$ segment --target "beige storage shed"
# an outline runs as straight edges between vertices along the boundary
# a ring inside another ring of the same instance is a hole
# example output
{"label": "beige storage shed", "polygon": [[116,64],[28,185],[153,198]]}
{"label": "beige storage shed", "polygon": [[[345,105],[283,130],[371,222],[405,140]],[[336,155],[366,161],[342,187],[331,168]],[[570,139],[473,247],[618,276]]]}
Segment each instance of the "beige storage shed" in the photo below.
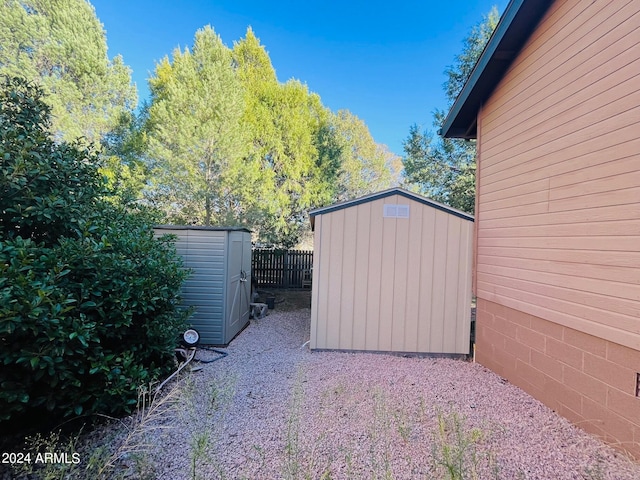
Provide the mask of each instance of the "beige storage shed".
{"label": "beige storage shed", "polygon": [[340,350],[462,355],[469,354],[470,343],[473,216],[398,187],[353,200],[313,210],[309,213],[314,234],[314,252],[310,346],[312,350]]}

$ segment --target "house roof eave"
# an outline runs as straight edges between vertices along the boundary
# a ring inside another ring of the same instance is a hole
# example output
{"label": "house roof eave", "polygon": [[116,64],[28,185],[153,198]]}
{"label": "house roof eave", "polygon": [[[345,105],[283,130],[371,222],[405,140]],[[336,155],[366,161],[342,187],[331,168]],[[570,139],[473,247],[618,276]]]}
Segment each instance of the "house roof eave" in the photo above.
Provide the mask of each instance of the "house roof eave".
{"label": "house roof eave", "polygon": [[454,138],[475,139],[477,135],[477,114],[482,104],[486,101],[530,36],[553,0],[511,0],[507,7],[467,81],[450,110],[443,123],[442,127],[438,133],[446,138]]}

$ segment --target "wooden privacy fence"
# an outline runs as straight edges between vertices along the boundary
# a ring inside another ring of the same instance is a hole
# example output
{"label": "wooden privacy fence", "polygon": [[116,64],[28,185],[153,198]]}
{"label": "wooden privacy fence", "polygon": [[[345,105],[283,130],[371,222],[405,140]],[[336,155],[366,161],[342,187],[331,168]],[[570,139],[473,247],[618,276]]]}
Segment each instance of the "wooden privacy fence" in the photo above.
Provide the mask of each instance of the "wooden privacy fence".
{"label": "wooden privacy fence", "polygon": [[311,274],[313,262],[313,251],[289,250],[259,249],[253,249],[252,254],[252,273],[259,287],[284,288],[297,288],[310,287]]}

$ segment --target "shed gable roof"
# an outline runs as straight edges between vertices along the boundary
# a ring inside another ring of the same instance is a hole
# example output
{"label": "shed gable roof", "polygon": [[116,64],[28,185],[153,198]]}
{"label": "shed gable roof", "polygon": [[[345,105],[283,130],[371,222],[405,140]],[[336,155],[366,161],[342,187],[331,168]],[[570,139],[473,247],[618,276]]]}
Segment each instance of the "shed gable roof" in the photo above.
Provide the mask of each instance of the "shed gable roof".
{"label": "shed gable roof", "polygon": [[439,132],[443,137],[473,139],[477,137],[477,115],[481,105],[487,100],[532,33],[553,0],[511,0],[501,18],[472,72],[449,112]]}
{"label": "shed gable roof", "polygon": [[390,196],[397,195],[413,200],[453,215],[470,221],[474,221],[474,217],[467,213],[449,206],[440,203],[418,194],[399,188],[393,188],[350,200],[341,202],[331,205],[314,209],[309,212],[311,224],[313,229],[315,225],[315,216],[320,215],[355,206],[365,203],[385,198]]}

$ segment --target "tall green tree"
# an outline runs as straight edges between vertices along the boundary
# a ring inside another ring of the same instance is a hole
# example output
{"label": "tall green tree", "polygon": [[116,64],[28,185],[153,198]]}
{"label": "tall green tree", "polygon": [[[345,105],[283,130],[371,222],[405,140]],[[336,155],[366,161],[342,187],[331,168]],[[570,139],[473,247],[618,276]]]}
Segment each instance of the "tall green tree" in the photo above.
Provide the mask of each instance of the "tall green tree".
{"label": "tall green tree", "polygon": [[307,86],[294,79],[280,84],[266,51],[252,30],[248,29],[246,36],[235,44],[233,50],[237,73],[245,93],[245,109],[242,120],[247,132],[249,149],[245,155],[246,161],[258,167],[260,182],[259,196],[263,215],[253,226],[263,242],[285,246],[294,245],[307,227],[306,212],[309,208],[329,202],[332,195],[332,180],[337,173],[335,142],[330,133],[329,112],[322,104],[319,95],[309,92]]}
{"label": "tall green tree", "polygon": [[249,225],[261,242],[284,247],[294,246],[309,228],[306,212],[311,208],[389,186],[393,176],[388,169],[393,160],[388,151],[374,142],[365,124],[352,114],[343,111],[336,116],[323,106],[319,96],[295,79],[279,82],[267,51],[251,29],[229,50],[209,26],[197,32],[192,50],[176,50],[171,60],[167,57],[159,63],[150,82],[152,96],[147,115],[146,129],[151,180],[146,197],[163,209],[169,221],[184,223]]}
{"label": "tall green tree", "polygon": [[149,173],[147,166],[144,160],[146,156],[148,147],[147,135],[145,130],[146,108],[143,108],[141,113],[131,112],[123,112],[116,126],[103,136],[101,144],[101,156],[102,164],[101,173],[108,179],[107,186],[114,195],[113,199],[117,202],[125,204],[141,199],[143,191],[147,184]]}
{"label": "tall green tree", "polygon": [[249,27],[244,38],[234,43],[232,54],[236,75],[242,87],[244,106],[241,121],[246,137],[245,163],[250,165],[258,180],[254,185],[253,194],[258,201],[246,210],[247,218],[260,241],[271,243],[277,235],[273,226],[274,220],[278,213],[279,207],[273,171],[269,167],[269,161],[266,152],[269,143],[267,139],[275,137],[277,133],[272,121],[271,110],[274,102],[270,101],[279,85],[274,67],[264,46]]}
{"label": "tall green tree", "polygon": [[497,7],[493,6],[489,13],[485,15],[479,23],[473,26],[467,37],[463,41],[462,51],[454,57],[454,63],[446,68],[445,73],[447,76],[447,80],[443,85],[448,101],[447,108],[452,105],[461,91],[470,75],[499,21],[500,17]]}
{"label": "tall green tree", "polygon": [[250,187],[256,172],[245,160],[246,141],[240,119],[244,111],[244,98],[241,84],[233,68],[231,51],[211,27],[208,26],[196,32],[193,49],[175,49],[171,61],[167,56],[157,65],[154,76],[150,79],[151,99],[148,113],[147,126],[152,177],[148,198],[162,208],[171,222],[209,225],[213,223],[238,224],[243,223],[243,214],[247,203],[252,201]]}
{"label": "tall green tree", "polygon": [[389,162],[389,152],[375,142],[364,122],[347,110],[340,110],[332,119],[340,151],[340,164],[337,179],[337,190],[335,200],[340,201],[351,199],[364,195],[389,188],[398,182],[398,176],[394,173],[393,164]]}
{"label": "tall green tree", "polygon": [[[415,188],[421,193],[435,200],[470,213],[474,213],[475,199],[475,177],[476,159],[475,142],[463,140],[434,137],[431,132],[427,130],[421,131],[417,125],[411,125],[409,135],[403,144],[405,155],[403,162],[406,179],[410,182],[410,187]],[[434,115],[434,127],[439,128],[444,118],[444,111],[436,111]]]}
{"label": "tall green tree", "polygon": [[[415,124],[410,127],[409,134],[403,145],[405,155],[403,161],[406,179],[413,188],[434,199],[473,214],[475,203],[475,178],[476,160],[475,141],[435,137],[428,129],[423,130]],[[499,20],[498,8],[495,7],[473,28],[464,40],[462,52],[456,56],[453,64],[446,69],[447,80],[443,85],[448,101],[447,110],[452,106],[468,78]],[[436,109],[433,114],[433,125],[437,131],[441,127],[446,115],[446,110]]]}
{"label": "tall green tree", "polygon": [[346,110],[334,114],[322,105],[320,98],[297,80],[280,83],[266,51],[250,27],[245,37],[234,45],[234,59],[245,93],[245,111],[243,118],[250,139],[248,157],[260,162],[261,196],[265,214],[255,227],[264,242],[287,246],[294,245],[310,226],[305,213],[311,208],[385,188],[398,181],[393,172],[393,156],[382,146],[376,144],[364,122]]}
{"label": "tall green tree", "polygon": [[306,86],[296,80],[290,80],[286,83],[277,85],[261,100],[269,105],[269,118],[265,125],[271,132],[269,136],[260,136],[254,139],[253,145],[258,147],[253,152],[262,162],[262,177],[275,199],[275,215],[270,217],[264,226],[264,239],[268,242],[287,247],[295,245],[300,237],[301,233],[308,228],[306,213],[309,209],[330,202],[331,190],[325,190],[328,183],[325,179],[328,172],[323,169],[323,159],[319,143],[323,128],[327,125],[329,112],[322,104],[318,95],[309,92]]}
{"label": "tall green tree", "polygon": [[109,60],[107,53],[106,35],[92,5],[87,0],[5,0],[0,3],[0,75],[19,76],[38,83],[47,95],[46,100],[52,108],[52,130],[57,140],[71,140],[83,136],[90,142],[98,142],[121,121],[121,116],[134,108],[137,101],[136,87],[131,83],[130,70],[119,55]]}

